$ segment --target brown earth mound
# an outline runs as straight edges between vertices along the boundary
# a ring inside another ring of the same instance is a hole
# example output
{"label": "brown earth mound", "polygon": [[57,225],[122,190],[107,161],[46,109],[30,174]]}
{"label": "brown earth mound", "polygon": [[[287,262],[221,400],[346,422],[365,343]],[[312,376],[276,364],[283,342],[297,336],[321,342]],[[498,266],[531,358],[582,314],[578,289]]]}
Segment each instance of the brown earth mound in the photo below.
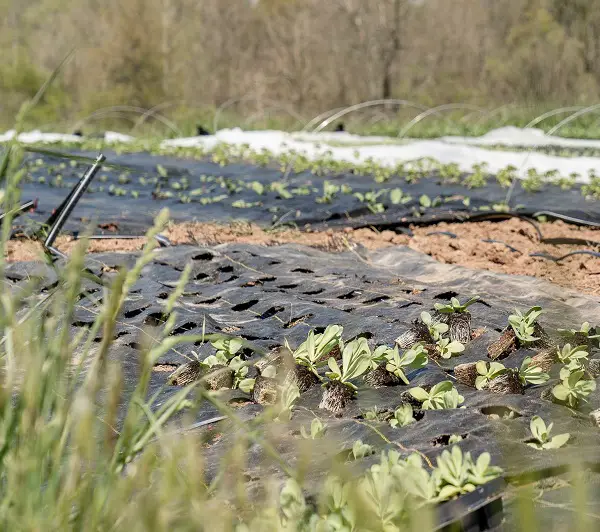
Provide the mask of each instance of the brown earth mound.
{"label": "brown earth mound", "polygon": [[[302,232],[292,229],[265,230],[253,224],[236,222],[231,224],[193,223],[174,224],[163,233],[175,244],[215,245],[225,243],[246,243],[273,246],[289,243],[302,244],[333,252],[339,252],[363,246],[370,250],[397,245],[405,245],[422,252],[441,262],[511,274],[532,275],[588,294],[600,294],[600,258],[586,255],[578,255],[556,262],[529,255],[542,252],[559,257],[573,251],[584,249],[600,251],[600,230],[578,227],[559,222],[539,224],[541,232],[545,238],[576,238],[588,241],[588,245],[552,245],[541,243],[533,225],[518,219],[512,219],[502,222],[444,223],[433,226],[412,228],[413,236],[387,231],[380,232],[366,228],[354,230],[347,228],[342,231]],[[7,259],[11,261],[33,260],[40,257],[41,250],[38,243],[26,240],[13,240],[8,244]],[[121,240],[91,240],[90,252],[117,251],[138,251],[144,243],[143,239]],[[58,240],[57,247],[67,254],[72,250],[76,242],[65,236]],[[502,242],[483,242],[490,240]]]}

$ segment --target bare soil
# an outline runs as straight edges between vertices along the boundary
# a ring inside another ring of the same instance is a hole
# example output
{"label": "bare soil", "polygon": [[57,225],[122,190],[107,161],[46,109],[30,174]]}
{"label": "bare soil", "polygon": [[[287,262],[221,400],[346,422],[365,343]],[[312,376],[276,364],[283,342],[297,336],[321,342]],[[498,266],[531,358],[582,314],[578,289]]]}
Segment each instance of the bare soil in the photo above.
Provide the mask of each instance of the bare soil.
{"label": "bare soil", "polygon": [[[354,230],[346,227],[343,231],[303,232],[294,229],[264,230],[254,224],[238,222],[229,224],[195,223],[173,224],[163,233],[174,245],[181,244],[215,245],[225,243],[246,243],[269,246],[291,243],[306,245],[332,252],[340,252],[363,246],[370,250],[399,245],[405,245],[422,252],[443,263],[452,264],[510,274],[530,275],[542,278],[564,287],[595,295],[600,295],[600,258],[584,255],[569,257],[557,263],[538,257],[529,257],[530,253],[543,252],[559,257],[573,251],[584,249],[600,251],[600,229],[582,228],[560,222],[538,224],[545,238],[576,238],[588,241],[588,245],[552,245],[540,243],[537,233],[531,224],[516,218],[502,222],[444,223],[433,226],[412,228],[413,236],[387,231],[380,232],[366,228]],[[9,261],[36,260],[42,255],[39,243],[28,240],[14,240],[9,242],[6,256]],[[110,240],[91,240],[89,252],[121,251],[128,252],[141,250],[145,239]],[[64,235],[58,239],[57,247],[66,253],[71,252],[77,242]],[[483,240],[496,240],[504,243],[485,242]],[[455,234],[454,238],[440,232]],[[506,243],[517,251],[509,249]]]}

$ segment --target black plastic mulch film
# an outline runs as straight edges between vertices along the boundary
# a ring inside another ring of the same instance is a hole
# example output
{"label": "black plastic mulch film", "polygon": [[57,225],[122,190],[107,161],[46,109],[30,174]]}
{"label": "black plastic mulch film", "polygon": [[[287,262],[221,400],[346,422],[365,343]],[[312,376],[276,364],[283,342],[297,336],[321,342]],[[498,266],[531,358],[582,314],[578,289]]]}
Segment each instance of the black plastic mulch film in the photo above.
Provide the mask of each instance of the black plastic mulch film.
{"label": "black plastic mulch film", "polygon": [[[290,245],[274,248],[235,244],[209,248],[185,246],[159,250],[130,294],[118,323],[111,356],[122,360],[129,392],[135,385],[139,369],[138,351],[164,320],[162,304],[171,292],[186,264],[192,263],[191,277],[176,308],[178,319],[173,334],[225,333],[249,339],[259,353],[282,344],[286,338],[293,347],[305,339],[310,329],[321,331],[329,324],[343,325],[345,341],[361,336],[367,338],[370,345],[392,344],[395,338],[409,328],[422,311],[432,311],[434,304],[456,296],[463,300],[478,293],[482,299],[471,307],[473,329],[485,329],[482,335],[468,344],[463,354],[448,361],[432,362],[424,369],[410,374],[411,386],[427,386],[451,378],[454,365],[487,359],[487,346],[498,337],[513,309],[539,304],[547,311],[541,322],[550,333],[560,327],[575,327],[600,315],[599,300],[589,296],[581,296],[534,278],[514,277],[444,265],[407,248],[392,248],[359,256],[354,253],[330,254],[310,248]],[[396,429],[383,422],[365,422],[360,416],[369,408],[393,411],[402,401],[401,394],[410,387],[402,385],[377,389],[362,385],[357,396],[338,418],[318,408],[322,387],[316,386],[301,395],[293,423],[309,425],[314,413],[327,421],[330,435],[339,440],[337,448],[322,451],[327,455],[349,449],[358,438],[379,450],[404,448],[419,451],[432,459],[447,446],[450,434],[462,435],[461,448],[476,455],[489,450],[494,463],[502,465],[508,478],[520,478],[528,474],[549,475],[574,460],[582,458],[589,464],[600,464],[600,434],[585,411],[600,407],[600,394],[596,391],[580,413],[541,398],[558,380],[554,370],[549,383],[528,387],[523,395],[499,395],[457,384],[457,388],[464,397],[466,409],[426,411],[421,419],[409,427]],[[534,414],[555,423],[554,433],[571,432],[572,440],[566,448],[543,453],[527,446],[529,421]],[[52,269],[39,263],[12,263],[5,272],[14,289],[34,278],[40,278],[42,295],[57,281]],[[109,253],[90,256],[86,264],[91,271],[106,280],[119,265],[132,265],[136,255]],[[252,418],[263,408],[249,401],[249,397],[238,390],[225,392],[222,399],[236,406],[236,412],[243,420]],[[215,350],[208,344],[184,347],[166,354],[157,362],[174,366],[190,361],[192,349],[204,357]],[[97,315],[93,304],[83,298],[74,317],[73,332],[90,325]],[[224,432],[222,441],[206,449],[209,471],[234,436]],[[263,465],[261,450],[254,445],[249,452],[249,478],[260,478]],[[508,367],[516,367],[533,351],[520,349],[502,361]],[[152,376],[151,394],[165,385],[169,373],[155,372]],[[217,410],[206,404],[198,414],[199,425],[218,416]],[[375,456],[357,461],[354,466],[363,470],[379,459]],[[293,460],[291,446],[282,443],[279,449],[285,459]],[[180,388],[167,386],[162,391],[164,399]],[[470,501],[474,509],[492,495],[481,493],[482,500]],[[389,443],[367,425],[373,424]],[[252,361],[261,355],[248,353]],[[88,288],[99,288],[90,282]]]}
{"label": "black plastic mulch film", "polygon": [[[424,178],[415,183],[407,183],[403,176],[394,176],[384,183],[377,183],[370,177],[348,173],[320,176],[306,172],[289,175],[284,181],[284,173],[276,169],[237,164],[221,167],[215,163],[139,153],[123,155],[107,153],[108,166],[101,169],[64,228],[69,231],[83,231],[89,221],[117,224],[120,234],[138,234],[144,232],[161,208],[168,207],[174,221],[226,222],[241,219],[256,223],[265,228],[275,224],[291,224],[300,228],[371,227],[379,229],[405,230],[411,224],[430,224],[442,221],[463,221],[473,216],[485,216],[480,207],[491,208],[505,200],[507,191],[490,177],[486,186],[470,189],[462,185],[443,183],[439,176]],[[45,220],[80,178],[86,162],[73,166],[61,159],[47,155],[29,154],[27,177],[22,186],[22,199],[39,199],[38,210],[31,216],[38,221]],[[524,216],[531,216],[541,211],[580,221],[600,225],[600,202],[584,199],[578,186],[568,191],[549,184],[538,192],[526,192],[517,184],[510,205],[519,206],[518,213]],[[385,212],[374,213],[353,194],[397,188],[412,199],[406,203],[393,205],[387,193],[376,200],[385,206]],[[329,203],[316,201],[323,195],[323,181],[351,187],[351,192],[334,194]],[[441,198],[440,204],[421,209],[419,200],[424,194],[432,200]],[[284,183],[289,196],[285,193],[267,190],[274,183]],[[256,181],[266,190],[261,195],[250,185]],[[166,176],[156,170],[160,164]],[[96,154],[84,153],[93,160]]]}

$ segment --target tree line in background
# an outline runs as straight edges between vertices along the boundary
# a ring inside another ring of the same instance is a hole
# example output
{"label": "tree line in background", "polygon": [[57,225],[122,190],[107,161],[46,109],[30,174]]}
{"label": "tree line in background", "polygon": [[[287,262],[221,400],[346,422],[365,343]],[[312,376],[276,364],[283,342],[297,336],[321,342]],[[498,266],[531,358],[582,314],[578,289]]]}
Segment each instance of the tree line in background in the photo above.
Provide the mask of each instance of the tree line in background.
{"label": "tree line in background", "polygon": [[[595,102],[600,94],[600,2],[585,0],[73,0],[0,0],[0,51],[0,123],[10,123],[24,99],[33,95],[54,67],[74,48],[75,52],[34,116],[34,120],[60,126],[107,106],[122,105],[155,109],[168,115],[182,109],[195,110],[213,109],[233,99],[243,100],[232,108],[257,117],[270,111],[299,119],[336,107],[379,98],[402,98],[430,106],[450,102],[467,102],[487,106],[510,102],[559,105]],[[114,109],[114,117],[125,115]]]}

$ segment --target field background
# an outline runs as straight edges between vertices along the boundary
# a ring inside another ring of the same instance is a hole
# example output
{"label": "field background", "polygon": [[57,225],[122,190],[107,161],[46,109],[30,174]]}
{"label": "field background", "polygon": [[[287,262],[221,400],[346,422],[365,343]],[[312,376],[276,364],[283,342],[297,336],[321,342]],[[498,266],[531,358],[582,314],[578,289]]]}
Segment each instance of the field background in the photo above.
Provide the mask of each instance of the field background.
{"label": "field background", "polygon": [[[27,125],[67,131],[82,127],[86,132],[110,127],[141,132],[150,119],[140,124],[139,115],[149,108],[177,123],[180,133],[192,134],[198,121],[211,128],[216,108],[223,107],[219,127],[298,129],[322,111],[374,99],[400,98],[429,107],[456,101],[494,111],[485,116],[469,116],[465,109],[426,121],[411,130],[412,137],[456,133],[477,134],[502,124],[524,125],[547,109],[595,103],[600,94],[600,4],[586,0],[327,0],[102,0],[1,0],[0,45],[3,55],[0,67],[0,127],[10,127],[22,101],[32,96],[59,62],[75,49],[59,78],[30,117]],[[376,108],[349,125],[359,133],[397,133],[399,126],[418,112],[413,108]],[[568,136],[600,137],[597,115],[589,115],[560,132]],[[175,132],[163,127],[149,132],[164,136]],[[543,122],[548,128],[565,115]]]}

